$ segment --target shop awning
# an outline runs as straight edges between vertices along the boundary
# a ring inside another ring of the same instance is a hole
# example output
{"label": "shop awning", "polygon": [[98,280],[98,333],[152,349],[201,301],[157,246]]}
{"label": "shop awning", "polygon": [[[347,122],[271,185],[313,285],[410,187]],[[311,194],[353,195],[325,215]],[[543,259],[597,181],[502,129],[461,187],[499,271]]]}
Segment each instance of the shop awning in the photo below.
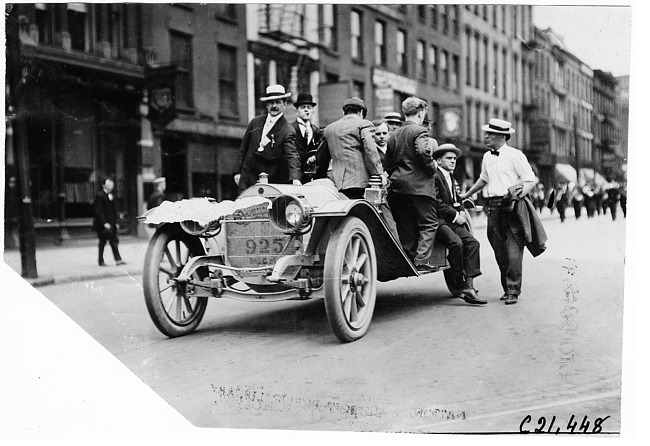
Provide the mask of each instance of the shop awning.
{"label": "shop awning", "polygon": [[576,171],[572,166],[567,164],[558,163],[555,165],[556,179],[557,183],[576,183],[577,179],[577,175]]}

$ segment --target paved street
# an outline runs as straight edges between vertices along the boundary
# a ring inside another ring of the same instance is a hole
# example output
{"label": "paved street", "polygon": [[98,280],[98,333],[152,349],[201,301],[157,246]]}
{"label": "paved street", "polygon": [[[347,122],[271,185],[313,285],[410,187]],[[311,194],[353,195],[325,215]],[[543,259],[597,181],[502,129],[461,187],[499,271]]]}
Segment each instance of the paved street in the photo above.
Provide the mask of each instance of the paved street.
{"label": "paved street", "polygon": [[[361,341],[341,345],[330,331],[322,301],[267,303],[245,303],[224,299],[211,301],[199,330],[183,338],[169,340],[156,330],[145,309],[139,275],[129,275],[43,287],[39,290],[196,427],[218,427],[399,432],[519,432],[520,426],[533,431],[541,415],[565,431],[573,414],[578,428],[586,415],[591,432],[598,418],[603,432],[618,432],[621,426],[620,409],[625,219],[612,222],[608,215],[590,220],[544,221],[550,239],[548,251],[536,259],[525,253],[524,288],[519,304],[507,307],[497,300],[500,294],[496,265],[483,228],[478,229],[484,274],[475,281],[481,295],[490,301],[486,307],[472,307],[457,299],[450,299],[441,273],[380,284],[377,306],[370,331]],[[528,414],[531,421],[522,424]]]}

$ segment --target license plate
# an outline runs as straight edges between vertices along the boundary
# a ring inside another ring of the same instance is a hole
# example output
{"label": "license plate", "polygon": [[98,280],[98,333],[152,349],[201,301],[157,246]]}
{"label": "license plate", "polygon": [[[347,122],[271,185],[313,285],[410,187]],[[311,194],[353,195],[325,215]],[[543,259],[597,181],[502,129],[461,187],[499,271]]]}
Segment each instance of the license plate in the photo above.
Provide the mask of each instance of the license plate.
{"label": "license plate", "polygon": [[242,268],[274,265],[278,258],[290,253],[290,237],[275,229],[268,220],[236,220],[225,222],[227,241],[227,259],[230,266]]}

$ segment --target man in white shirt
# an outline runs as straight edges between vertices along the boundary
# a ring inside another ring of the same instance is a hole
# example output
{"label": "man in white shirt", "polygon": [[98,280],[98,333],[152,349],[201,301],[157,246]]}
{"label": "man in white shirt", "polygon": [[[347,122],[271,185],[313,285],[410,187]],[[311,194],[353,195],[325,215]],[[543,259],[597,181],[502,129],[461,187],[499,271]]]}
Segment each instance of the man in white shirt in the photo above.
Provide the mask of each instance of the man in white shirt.
{"label": "man in white shirt", "polygon": [[434,176],[436,188],[436,208],[438,219],[438,229],[436,235],[436,241],[444,245],[448,250],[447,258],[450,265],[451,279],[447,278],[450,290],[454,295],[463,299],[468,303],[482,305],[488,302],[479,298],[473,283],[473,279],[481,274],[480,267],[480,244],[469,231],[466,212],[462,207],[459,199],[457,183],[453,176],[457,159],[462,151],[452,144],[443,144],[433,151],[433,156],[439,166]]}
{"label": "man in white shirt", "polygon": [[510,122],[494,118],[481,128],[485,132],[485,143],[490,150],[483,155],[481,174],[477,182],[465,193],[458,196],[462,200],[487,187],[488,228],[488,239],[494,251],[501,275],[501,283],[504,293],[500,299],[505,301],[506,305],[516,304],[521,291],[523,254],[525,243],[524,230],[517,218],[513,218],[513,207],[509,192],[512,186],[519,185],[518,197],[525,197],[535,186],[535,175],[523,152],[505,144],[515,132]]}

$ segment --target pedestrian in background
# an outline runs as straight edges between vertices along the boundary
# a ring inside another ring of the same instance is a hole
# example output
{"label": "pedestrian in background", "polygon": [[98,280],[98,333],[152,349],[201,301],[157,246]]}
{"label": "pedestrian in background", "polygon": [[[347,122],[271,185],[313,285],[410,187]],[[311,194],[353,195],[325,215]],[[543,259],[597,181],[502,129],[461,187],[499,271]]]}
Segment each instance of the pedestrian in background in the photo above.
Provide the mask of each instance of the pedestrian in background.
{"label": "pedestrian in background", "polygon": [[624,217],[625,218],[626,218],[627,208],[627,189],[626,182],[625,184],[624,182],[619,191],[620,196],[619,200]]}
{"label": "pedestrian in background", "polygon": [[287,122],[283,114],[286,108],[287,98],[291,96],[291,92],[287,93],[282,85],[272,85],[266,88],[266,96],[259,99],[266,104],[267,114],[254,117],[248,125],[243,137],[233,173],[233,180],[237,184],[240,193],[258,181],[260,173],[267,173],[269,183],[292,183],[300,186],[302,175],[300,156],[296,148],[296,132]]}
{"label": "pedestrian in background", "polygon": [[[488,196],[487,200],[488,208],[488,239],[495,253],[495,257],[500,270],[501,282],[504,293],[500,298],[507,305],[516,304],[521,293],[524,246],[527,246],[528,235],[535,226],[525,225],[516,207],[535,187],[535,175],[523,151],[510,146],[506,143],[515,132],[510,122],[493,118],[481,128],[485,132],[485,143],[490,150],[483,155],[481,172],[478,181],[465,193],[459,196],[463,200],[487,186]],[[531,211],[526,213],[530,222],[540,220],[529,200]],[[533,240],[538,249],[543,249],[542,238]],[[533,255],[541,253],[537,249]]]}
{"label": "pedestrian in background", "polygon": [[381,120],[374,120],[373,123],[375,129],[374,132],[374,138],[380,158],[383,166],[387,149],[387,145],[389,134],[388,125],[385,121]]}
{"label": "pedestrian in background", "polygon": [[297,119],[291,125],[296,133],[296,148],[300,157],[302,175],[301,182],[304,183],[310,182],[315,173],[315,157],[317,148],[320,143],[321,135],[319,128],[311,122],[313,111],[317,104],[313,99],[312,95],[308,93],[299,93],[296,102],[293,104],[297,111]]}
{"label": "pedestrian in background", "polygon": [[617,208],[620,198],[619,185],[616,181],[612,181],[610,187],[607,191],[607,195],[608,205],[610,210],[611,216],[613,221],[616,220],[617,214]]}
{"label": "pedestrian in background", "polygon": [[166,198],[165,194],[166,186],[166,177],[160,177],[153,180],[153,185],[155,189],[153,193],[149,197],[147,203],[147,210],[152,209],[160,205]]}
{"label": "pedestrian in background", "polygon": [[405,118],[403,126],[393,132],[388,139],[388,147],[385,160],[386,170],[390,177],[390,189],[388,195],[388,202],[393,212],[404,251],[414,264],[417,270],[424,273],[435,271],[437,268],[429,262],[438,225],[435,203],[436,195],[435,183],[433,178],[437,165],[432,155],[437,146],[436,140],[430,141],[427,129],[422,126],[427,110],[427,103],[420,98],[410,97],[403,101],[402,108]]}
{"label": "pedestrian in background", "polygon": [[581,188],[577,183],[571,190],[571,200],[574,210],[576,220],[579,220],[581,216],[581,212],[584,201],[584,196],[582,192]]}
{"label": "pedestrian in background", "polygon": [[94,198],[94,216],[92,228],[97,234],[99,242],[98,245],[98,262],[99,266],[106,266],[103,256],[105,245],[108,240],[111,247],[114,258],[117,265],[125,264],[120,255],[118,247],[117,226],[117,215],[113,192],[114,188],[114,183],[110,178],[106,178],[102,183],[102,190],[98,192]]}
{"label": "pedestrian in background", "polygon": [[565,213],[569,203],[568,185],[566,183],[562,183],[557,186],[555,194],[556,206],[562,224],[564,222],[566,217]]}
{"label": "pedestrian in background", "polygon": [[403,125],[404,121],[402,121],[401,114],[397,112],[390,112],[384,115],[383,120],[387,123],[389,135],[399,128]]}
{"label": "pedestrian in background", "polygon": [[582,193],[584,198],[584,206],[586,210],[588,218],[593,218],[595,214],[596,205],[595,200],[595,195],[591,186],[589,183],[585,183],[582,189]]}

